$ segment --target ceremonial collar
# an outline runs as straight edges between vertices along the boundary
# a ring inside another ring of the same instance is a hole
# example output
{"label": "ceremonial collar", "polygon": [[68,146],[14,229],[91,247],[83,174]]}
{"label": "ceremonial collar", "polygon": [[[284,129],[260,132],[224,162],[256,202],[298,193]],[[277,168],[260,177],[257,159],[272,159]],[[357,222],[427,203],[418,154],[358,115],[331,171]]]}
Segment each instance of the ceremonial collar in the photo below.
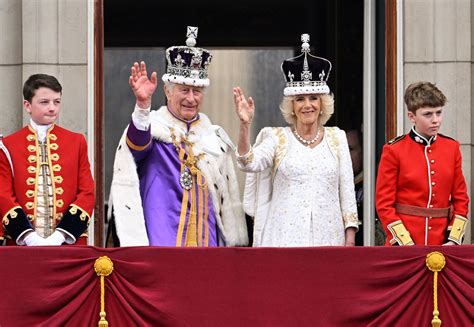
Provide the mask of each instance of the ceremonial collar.
{"label": "ceremonial collar", "polygon": [[189,120],[187,120],[180,118],[172,112],[168,106],[167,108],[169,113],[175,118],[180,121],[185,123],[188,127],[188,129],[190,125],[196,121],[199,120],[200,117],[199,112],[196,116]]}
{"label": "ceremonial collar", "polygon": [[416,131],[415,126],[413,126],[409,134],[410,138],[412,139],[417,143],[421,144],[425,146],[429,146],[431,145],[436,141],[437,135],[433,136],[428,139]]}

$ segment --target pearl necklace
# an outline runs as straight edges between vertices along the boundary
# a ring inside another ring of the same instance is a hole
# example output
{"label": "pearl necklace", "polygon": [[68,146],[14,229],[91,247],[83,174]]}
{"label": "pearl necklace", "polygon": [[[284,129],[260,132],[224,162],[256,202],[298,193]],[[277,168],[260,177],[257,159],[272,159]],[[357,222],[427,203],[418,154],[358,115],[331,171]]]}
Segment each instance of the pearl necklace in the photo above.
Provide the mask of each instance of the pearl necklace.
{"label": "pearl necklace", "polygon": [[309,146],[315,143],[319,139],[320,135],[320,129],[318,128],[316,136],[312,139],[311,140],[307,140],[300,136],[295,128],[294,133],[296,137],[303,145],[308,146]]}

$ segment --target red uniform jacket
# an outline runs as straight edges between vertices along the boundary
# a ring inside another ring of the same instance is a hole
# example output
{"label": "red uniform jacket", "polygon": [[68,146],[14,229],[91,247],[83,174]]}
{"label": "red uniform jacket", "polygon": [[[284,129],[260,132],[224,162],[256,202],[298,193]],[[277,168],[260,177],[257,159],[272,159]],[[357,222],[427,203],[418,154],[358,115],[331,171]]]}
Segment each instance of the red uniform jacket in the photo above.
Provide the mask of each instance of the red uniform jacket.
{"label": "red uniform jacket", "polygon": [[[94,184],[87,155],[87,145],[83,135],[72,132],[53,124],[48,130],[46,140],[49,153],[49,160],[48,165],[51,173],[54,201],[53,215],[57,227],[77,239],[86,231],[95,204]],[[4,228],[0,228],[0,237],[9,236],[14,240],[28,228],[34,228],[36,213],[36,205],[37,183],[41,165],[37,133],[29,126],[28,126],[5,138],[3,142],[11,157],[11,165],[4,151],[0,151],[0,214]],[[26,218],[22,222],[22,217]]]}
{"label": "red uniform jacket", "polygon": [[[467,222],[468,205],[469,201],[464,177],[462,171],[462,161],[459,143],[451,138],[439,134],[429,140],[422,137],[413,128],[410,133],[394,139],[384,146],[378,172],[376,187],[376,208],[387,235],[387,245],[403,242],[402,238],[410,236],[415,245],[440,245],[448,240],[452,240],[459,244],[462,240]],[[457,219],[449,219],[449,217],[426,217],[397,213],[395,203],[425,208],[447,208],[451,206],[451,216]],[[459,238],[446,235],[451,231],[455,221]]]}

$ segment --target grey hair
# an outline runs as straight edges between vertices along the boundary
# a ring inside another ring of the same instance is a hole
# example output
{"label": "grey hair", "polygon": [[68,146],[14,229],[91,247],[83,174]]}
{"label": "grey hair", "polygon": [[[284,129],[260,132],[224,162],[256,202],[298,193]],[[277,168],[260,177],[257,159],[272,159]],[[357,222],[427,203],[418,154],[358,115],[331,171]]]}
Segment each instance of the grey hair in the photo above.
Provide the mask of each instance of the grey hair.
{"label": "grey hair", "polygon": [[[321,110],[322,114],[318,120],[318,125],[323,126],[330,118],[334,112],[334,98],[333,94],[322,94],[318,96],[320,96],[321,102]],[[292,126],[296,125],[296,116],[292,115],[293,111],[293,102],[296,96],[284,96],[282,101],[280,105],[280,109],[285,120],[288,124]]]}
{"label": "grey hair", "polygon": [[[173,91],[174,86],[178,84],[177,83],[173,83],[169,81],[164,81],[164,84],[165,86],[170,92]],[[200,88],[202,89],[202,93],[205,94],[208,87],[201,87],[186,85],[187,86],[191,87]]]}

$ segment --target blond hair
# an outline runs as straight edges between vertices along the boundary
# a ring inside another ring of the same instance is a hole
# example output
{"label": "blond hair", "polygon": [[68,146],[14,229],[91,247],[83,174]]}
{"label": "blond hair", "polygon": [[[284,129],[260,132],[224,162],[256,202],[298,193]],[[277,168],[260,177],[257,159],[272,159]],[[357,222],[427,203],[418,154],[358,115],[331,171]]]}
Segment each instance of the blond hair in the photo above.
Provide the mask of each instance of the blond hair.
{"label": "blond hair", "polygon": [[[332,115],[334,111],[334,99],[333,94],[320,94],[321,104],[321,111],[322,113],[318,120],[318,125],[323,126],[329,120]],[[292,126],[296,125],[296,116],[292,115],[293,111],[293,102],[296,96],[284,96],[282,101],[280,105],[280,109],[285,120],[288,124]]]}

